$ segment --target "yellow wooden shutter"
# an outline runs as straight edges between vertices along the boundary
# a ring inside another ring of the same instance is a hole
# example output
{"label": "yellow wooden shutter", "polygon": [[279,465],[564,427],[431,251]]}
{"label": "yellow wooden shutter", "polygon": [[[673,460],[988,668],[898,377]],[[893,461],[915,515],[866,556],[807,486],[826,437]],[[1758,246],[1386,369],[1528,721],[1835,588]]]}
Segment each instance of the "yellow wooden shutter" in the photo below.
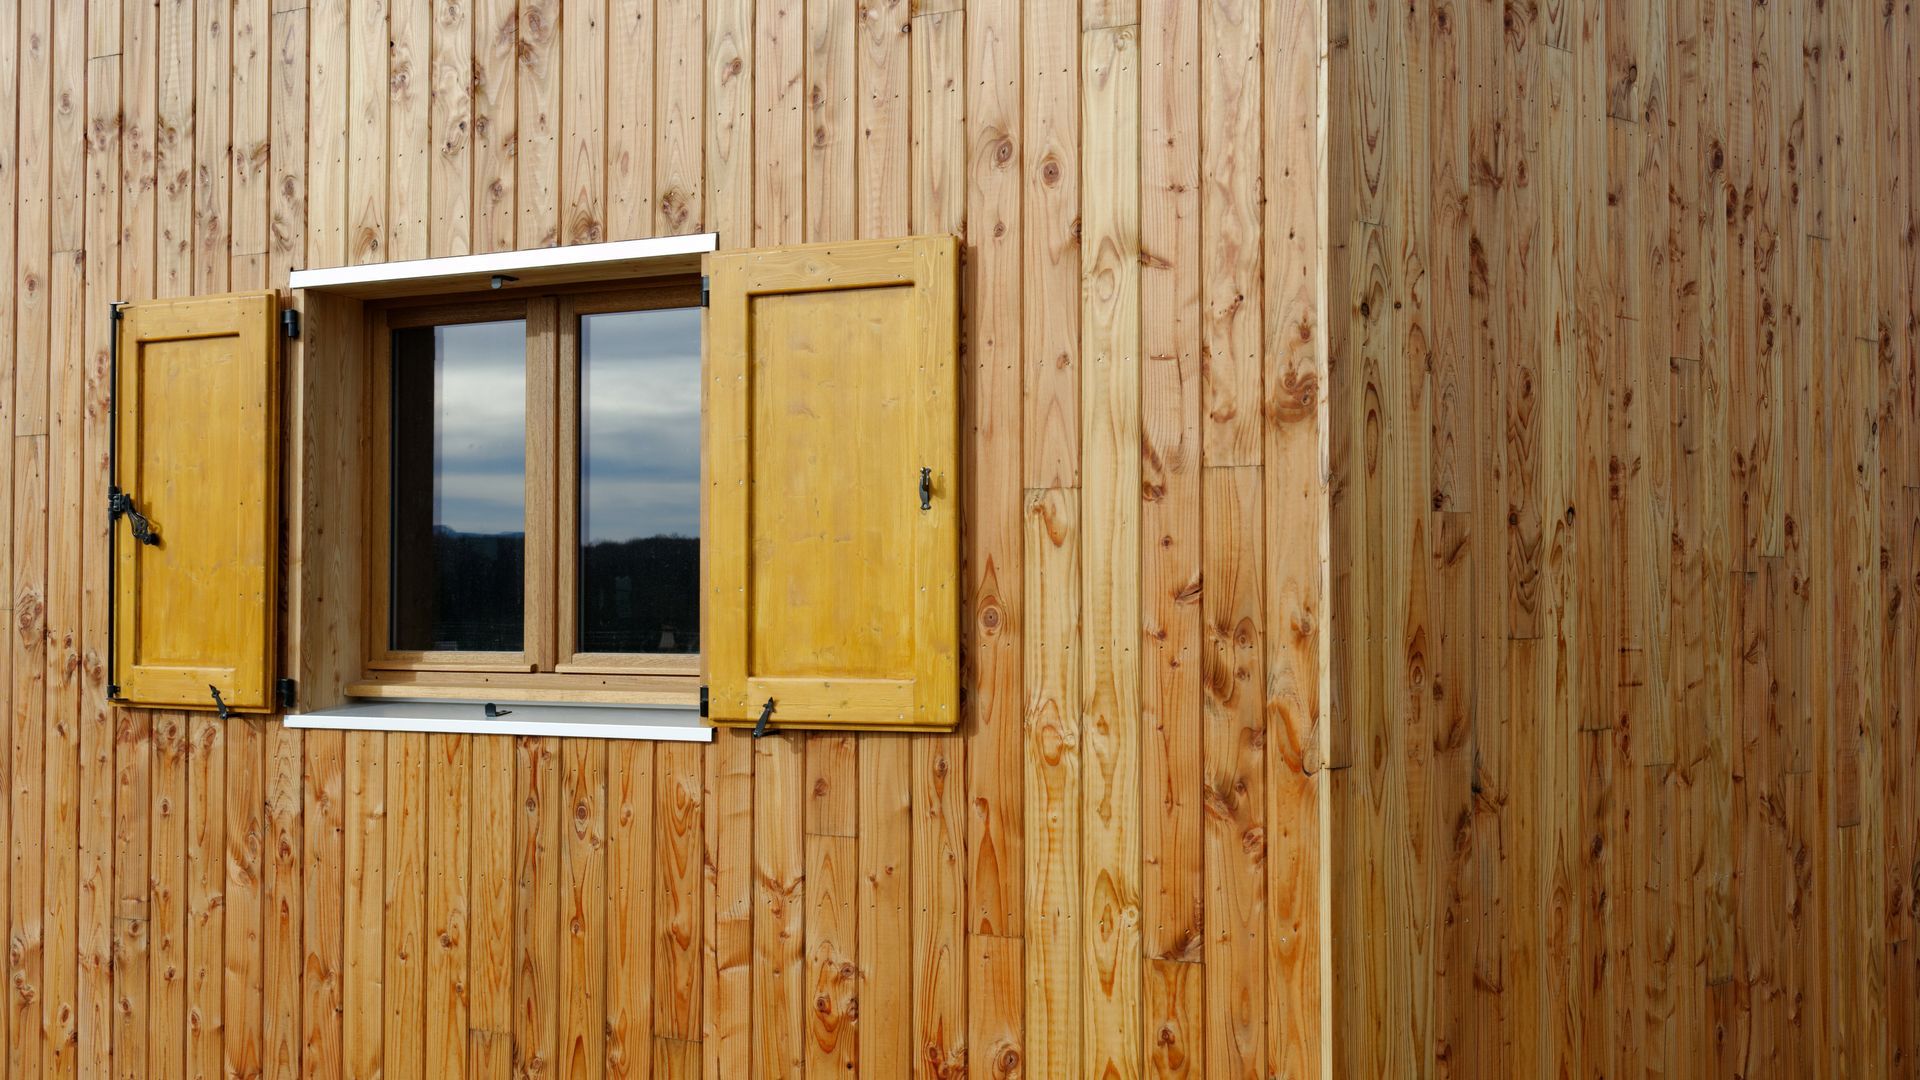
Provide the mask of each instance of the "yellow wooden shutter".
{"label": "yellow wooden shutter", "polygon": [[709,257],[705,434],[706,502],[704,641],[711,719],[720,724],[753,724],[773,701],[770,728],[951,728],[957,723],[957,246],[950,236],[764,249]]}
{"label": "yellow wooden shutter", "polygon": [[213,687],[230,709],[271,710],[276,635],[278,504],[278,361],[274,293],[261,292],[141,303],[125,306],[119,328],[115,397],[113,678],[119,701],[142,705],[214,709]]}

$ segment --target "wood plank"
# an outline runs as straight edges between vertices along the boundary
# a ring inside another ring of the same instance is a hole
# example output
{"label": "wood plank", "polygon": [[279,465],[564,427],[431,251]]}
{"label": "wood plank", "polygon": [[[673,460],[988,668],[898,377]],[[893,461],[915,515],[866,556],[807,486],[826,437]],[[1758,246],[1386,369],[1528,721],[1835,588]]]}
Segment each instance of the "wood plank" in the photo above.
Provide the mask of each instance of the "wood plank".
{"label": "wood plank", "polygon": [[469,900],[471,881],[471,790],[473,737],[458,735],[427,735],[425,750],[426,809],[424,928],[424,982],[422,1032],[424,1076],[466,1076],[470,1025]]}
{"label": "wood plank", "polygon": [[41,996],[46,985],[44,923],[45,842],[46,698],[45,548],[47,439],[43,436],[13,440],[14,535],[13,550],[15,637],[12,648],[10,835],[9,978],[7,1070],[11,1076],[40,1076],[43,1064]]}
{"label": "wood plank", "polygon": [[607,238],[608,17],[606,0],[587,0],[568,4],[559,20],[561,37],[560,76],[563,85],[562,128],[560,139],[561,241],[565,243],[593,243]]}
{"label": "wood plank", "polygon": [[[606,236],[614,240],[656,235],[654,142],[656,38],[668,28],[656,21],[655,5],[635,0],[610,0],[605,10],[608,57],[605,93]],[[573,86],[573,93],[586,93],[583,83]],[[685,58],[673,58],[684,66]]]}
{"label": "wood plank", "polygon": [[660,61],[655,63],[654,183],[655,187],[653,235],[677,235],[695,232],[706,226],[702,196],[704,73],[701,66],[705,18],[700,0],[665,0],[657,30]]}
{"label": "wood plank", "polygon": [[562,149],[562,42],[557,38],[563,18],[558,0],[523,0],[519,8],[516,47],[517,64],[517,137],[513,154],[518,205],[514,248],[550,247],[561,241],[563,195],[559,187]]}
{"label": "wood plank", "polygon": [[1002,1080],[1027,1076],[1023,1047],[1024,978],[1023,939],[975,933],[969,937],[970,955],[968,984],[976,996],[977,1007],[970,1010],[968,1044],[975,1056],[969,1073]]}
{"label": "wood plank", "polygon": [[802,798],[804,735],[779,735],[757,740],[753,746],[753,801],[755,808],[752,836],[754,894],[752,936],[752,1033],[754,1076],[795,1076],[803,1070],[807,997],[804,961],[804,906],[806,902],[804,852],[798,811]]}
{"label": "wood plank", "polygon": [[434,17],[430,10],[430,0],[388,0],[386,69],[388,92],[385,106],[387,169],[386,238],[382,259],[413,259],[426,257],[430,250],[430,225],[432,218],[432,38]]}
{"label": "wood plank", "polygon": [[1206,821],[1205,1063],[1215,1075],[1261,1076],[1266,1074],[1266,899],[1263,861],[1268,830],[1265,782],[1266,711],[1264,707],[1265,666],[1261,472],[1257,467],[1222,466],[1206,468],[1203,575],[1208,584],[1203,598],[1204,652],[1203,732]]}
{"label": "wood plank", "polygon": [[1080,603],[1078,500],[1075,492],[1059,489],[1029,491],[1026,501],[1028,571],[1024,601],[1029,624],[1026,646],[1027,696],[1026,817],[1032,824],[1026,858],[1026,894],[1032,910],[1026,940],[1027,1017],[1025,1021],[1027,1066],[1032,1076],[1080,1075],[1081,956],[1081,726],[1079,719],[1081,665],[1077,656]]}
{"label": "wood plank", "polygon": [[[1143,135],[1140,184],[1155,196],[1141,201],[1140,348],[1141,493],[1139,507],[1142,540],[1141,753],[1142,937],[1146,956],[1197,963],[1203,952],[1202,742],[1193,737],[1192,722],[1202,693],[1202,466],[1205,442],[1216,425],[1203,414],[1202,288],[1205,277],[1201,252],[1200,10],[1188,0],[1148,0],[1144,17],[1162,30],[1141,40]],[[1161,1017],[1148,1017],[1149,1040]],[[1179,1008],[1188,1002],[1161,999]]]}
{"label": "wood plank", "polygon": [[188,735],[186,713],[165,712],[153,714],[153,742],[150,943],[152,952],[147,1072],[157,1078],[186,1077],[185,1035],[188,1015],[186,1001],[186,879]]}
{"label": "wood plank", "polygon": [[857,741],[860,774],[869,779],[859,790],[857,842],[856,956],[859,960],[857,1047],[854,1054],[867,1075],[907,1075],[913,1063],[913,924],[908,908],[913,896],[909,875],[912,865],[912,744],[918,737],[866,736]]}
{"label": "wood plank", "polygon": [[1264,182],[1261,148],[1261,6],[1248,0],[1208,0],[1200,8],[1199,35],[1205,77],[1199,95],[1201,252],[1203,368],[1205,410],[1204,459],[1208,466],[1257,465],[1261,460],[1263,414],[1260,407],[1262,388],[1261,204]]}
{"label": "wood plank", "polygon": [[[350,103],[349,0],[316,0],[308,7],[307,196],[307,228],[304,267],[345,266],[348,260],[348,135]],[[163,193],[170,173],[163,167],[160,172]],[[164,118],[156,134],[164,142],[166,127]]]}
{"label": "wood plank", "polygon": [[[345,181],[347,240],[346,261],[355,265],[388,260],[391,221],[389,202],[389,55],[390,41],[389,0],[348,0],[346,107],[348,116],[345,134],[348,166]],[[322,102],[315,97],[316,116]]]}
{"label": "wood plank", "polygon": [[[51,18],[47,4],[35,2],[19,9],[18,51],[15,66],[18,80],[17,115],[37,119],[18,124],[15,169],[18,196],[14,224],[14,292],[15,360],[11,366],[13,435],[45,435],[49,429],[48,368],[43,351],[50,341],[52,252],[51,214],[52,99]],[[178,31],[183,37],[191,31],[184,27]]]}
{"label": "wood plank", "polygon": [[85,13],[65,9],[57,12],[51,28],[51,110],[44,114],[48,121],[43,131],[49,139],[52,186],[47,192],[50,204],[50,249],[56,253],[81,249],[85,244],[86,141],[87,107],[86,84],[89,27]]}
{"label": "wood plank", "polygon": [[703,1072],[711,1080],[745,1072],[751,1065],[752,949],[753,862],[742,854],[751,851],[754,790],[751,734],[730,729],[717,732],[715,744],[705,756],[707,791],[703,862],[712,868],[711,900],[704,909],[703,938],[709,961],[703,965]]}
{"label": "wood plank", "polygon": [[[45,875],[43,889],[45,970],[41,1004],[47,1076],[74,1077],[78,1068],[79,970],[77,965],[79,877],[81,675],[80,671],[81,567],[68,548],[82,531],[81,503],[87,477],[83,475],[84,362],[81,317],[84,295],[84,254],[64,251],[53,256],[50,286],[51,313],[48,511],[49,549],[46,601],[45,774],[39,779],[44,808]],[[56,551],[52,538],[63,538]]]}
{"label": "wood plank", "polygon": [[804,0],[806,90],[803,119],[807,133],[805,155],[801,164],[805,240],[813,242],[852,238],[857,228],[855,156],[857,142],[854,119],[856,88],[856,12],[853,0]]}
{"label": "wood plank", "polygon": [[[942,735],[913,739],[910,784],[912,802],[911,881],[913,919],[911,1044],[915,1074],[941,1076],[963,1069],[967,1058],[966,848],[968,821],[965,803],[966,746],[962,737]],[[918,178],[911,189],[910,227],[915,234],[964,232],[967,184],[965,85],[966,19],[962,11],[915,15],[912,24],[912,175]]]}
{"label": "wood plank", "polygon": [[430,816],[427,736],[419,733],[390,733],[384,741],[385,777],[384,882],[381,952],[382,1077],[424,1078],[429,1018],[426,1008],[430,952],[427,931],[428,854],[427,841]]}
{"label": "wood plank", "polygon": [[1095,1075],[1126,1066],[1142,1045],[1140,931],[1134,911],[1139,903],[1141,842],[1139,830],[1139,523],[1136,496],[1140,483],[1139,340],[1139,231],[1137,191],[1139,174],[1139,44],[1134,30],[1124,28],[1091,30],[1082,35],[1085,62],[1082,215],[1085,257],[1083,299],[1082,519],[1102,522],[1099,538],[1082,551],[1084,745],[1087,755],[1082,826],[1083,917],[1090,934],[1082,955],[1085,996],[1081,1021],[1084,1064]]}
{"label": "wood plank", "polygon": [[231,286],[230,277],[233,143],[231,123],[233,80],[230,6],[196,5],[194,31],[192,126],[192,291],[200,294],[226,292]]}
{"label": "wood plank", "polygon": [[471,206],[472,250],[479,253],[515,249],[515,229],[518,218],[518,173],[515,165],[518,149],[519,99],[518,95],[519,15],[514,0],[474,0],[472,99],[474,152]]}
{"label": "wood plank", "polygon": [[804,1070],[808,1077],[858,1075],[859,1020],[856,951],[858,937],[856,868],[858,861],[858,838],[847,836],[809,836],[805,842],[807,908],[804,914],[806,967],[810,1006],[806,1011]]}
{"label": "wood plank", "polygon": [[[972,729],[966,748],[966,932],[1016,937],[1023,933],[1022,851],[1024,824],[1019,763],[1022,743],[1020,579],[1022,572],[1021,474],[1022,370],[1022,145],[1020,127],[1022,5],[1004,0],[973,4],[966,17],[967,219],[969,241],[962,268],[963,340],[968,341],[962,469],[970,479],[963,487],[963,610],[969,613],[961,668]],[[982,998],[998,989],[969,982],[969,1012],[1016,1016],[1007,1004]]]}
{"label": "wood plank", "polygon": [[865,239],[901,235],[907,232],[909,141],[908,101],[911,53],[908,33],[909,0],[873,0],[858,7],[855,36],[856,62],[856,139],[855,158],[859,235]]}
{"label": "wood plank", "polygon": [[227,733],[223,723],[209,713],[192,713],[187,723],[185,823],[186,901],[184,994],[186,1011],[185,1050],[187,1076],[204,1077],[223,1073],[225,1012],[223,979],[225,934],[226,822],[224,799]]}
{"label": "wood plank", "polygon": [[754,197],[753,171],[754,133],[751,121],[755,101],[756,39],[753,29],[753,0],[710,0],[707,21],[704,199],[707,227],[721,234],[726,246],[745,246],[753,243]]}
{"label": "wood plank", "polygon": [[753,178],[753,245],[760,246],[801,242],[804,237],[804,170],[806,166],[805,103],[805,12],[801,0],[755,0],[751,33],[754,37],[752,99],[755,119],[750,125]]}
{"label": "wood plank", "polygon": [[1210,1075],[1204,1067],[1204,1019],[1202,978],[1205,968],[1200,963],[1149,957],[1145,962],[1144,998],[1147,1015],[1151,1017],[1149,1039],[1143,1050],[1145,1068],[1157,1077],[1196,1077]]}
{"label": "wood plank", "polygon": [[1076,486],[1079,473],[1079,328],[1077,320],[1051,317],[1078,302],[1080,285],[1079,182],[1080,142],[1078,25],[1070,6],[1042,5],[1031,9],[1023,24],[1022,123],[1025,153],[1023,289],[1029,300],[1024,306],[1022,336],[1026,362],[1023,425],[1023,485],[1030,489]]}
{"label": "wood plank", "polygon": [[354,731],[347,734],[342,779],[344,794],[340,864],[344,883],[341,905],[342,937],[340,1054],[344,1076],[366,1080],[383,1075],[387,1048],[384,1041],[385,909],[387,805],[386,734]]}
{"label": "wood plank", "polygon": [[1326,28],[1318,4],[1288,2],[1269,6],[1263,53],[1265,100],[1275,103],[1265,120],[1264,174],[1273,178],[1263,223],[1265,334],[1263,482],[1266,626],[1287,630],[1266,635],[1267,798],[1267,1056],[1269,1069],[1280,1075],[1316,1075],[1323,1067],[1323,965],[1330,926],[1324,903],[1326,733],[1322,713],[1325,689],[1329,493],[1326,474],[1331,306],[1329,234],[1321,185],[1330,182],[1324,122],[1327,69],[1319,45]]}
{"label": "wood plank", "polygon": [[[303,873],[301,1011],[301,1067],[305,1076],[335,1076],[344,1070],[343,1022],[345,955],[344,918],[345,905],[346,741],[343,733],[316,731],[304,737],[306,755],[302,778]],[[156,760],[154,782],[157,795],[162,783],[161,754],[164,719],[156,718],[154,731]],[[162,968],[158,891],[156,887],[153,943],[156,971]],[[154,859],[159,863],[160,849],[157,832]],[[159,1012],[158,991],[154,1011]]]}
{"label": "wood plank", "polygon": [[280,724],[266,725],[262,882],[263,932],[261,977],[264,990],[262,1005],[262,1076],[268,1080],[289,1080],[300,1075],[302,1061],[301,1002],[303,990],[302,923],[304,825],[302,799],[303,735]]}
{"label": "wood plank", "polygon": [[[1536,343],[1537,319],[1535,289],[1508,287],[1503,331],[1508,348],[1516,350],[1505,368],[1507,521],[1505,576],[1509,593],[1506,623],[1510,638],[1535,638],[1541,634],[1540,588],[1543,528],[1539,484],[1542,452],[1538,392],[1541,360]],[[1538,96],[1541,77],[1539,48],[1524,34],[1508,34],[1501,91],[1509,133],[1506,196],[1502,201],[1503,275],[1508,283],[1537,282],[1541,271],[1542,215],[1540,191],[1535,181],[1540,167],[1539,132],[1542,112]]]}
{"label": "wood plank", "polygon": [[607,771],[606,744],[600,740],[568,739],[560,743],[560,792],[565,822],[560,840],[561,917],[557,980],[560,990],[558,1077],[598,1080],[605,1075],[606,1045],[606,805]]}
{"label": "wood plank", "polygon": [[[606,1075],[612,1080],[649,1076],[654,1012],[656,960],[655,913],[659,906],[652,861],[657,814],[656,747],[647,743],[622,740],[608,745],[606,825]],[[697,989],[697,972],[689,969],[682,978]],[[694,856],[700,819],[695,813],[691,828],[695,833]],[[692,939],[692,927],[687,928],[684,936]]]}
{"label": "wood plank", "polygon": [[156,262],[152,280],[154,296],[177,296],[192,293],[194,286],[194,139],[194,44],[196,37],[193,6],[188,0],[169,0],[160,5],[157,32],[158,43],[157,98],[154,125],[154,144],[156,179]]}
{"label": "wood plank", "polygon": [[558,739],[521,736],[515,740],[513,783],[515,812],[513,830],[514,897],[512,907],[513,974],[511,1043],[515,1075],[535,1075],[558,1068],[559,973],[561,802],[558,768]]}
{"label": "wood plank", "polygon": [[264,1073],[265,975],[262,952],[265,910],[263,895],[267,796],[265,720],[249,718],[229,720],[225,730],[226,748],[225,930],[223,1002],[225,1033],[223,1076],[260,1076]]}
{"label": "wood plank", "polygon": [[[120,73],[123,100],[121,111],[121,298],[137,299],[153,296],[156,228],[155,120],[158,97],[157,73],[159,59],[158,6],[136,5],[121,12]],[[13,81],[10,75],[0,77],[6,91],[10,116]],[[9,204],[14,200],[10,187],[5,192]]]}
{"label": "wood plank", "polygon": [[505,1080],[513,1065],[511,1050],[513,1023],[516,936],[513,916],[517,850],[515,800],[521,789],[516,778],[517,740],[503,737],[475,738],[472,748],[473,768],[469,832],[471,853],[470,923],[467,986],[469,997],[468,1073],[475,1077]]}
{"label": "wood plank", "polygon": [[474,92],[479,69],[475,59],[475,20],[477,4],[470,0],[449,0],[431,5],[428,65],[429,118],[427,184],[427,252],[435,258],[471,252],[474,200],[474,165],[476,144]]}
{"label": "wood plank", "polygon": [[654,774],[650,860],[655,872],[652,931],[652,1030],[655,1035],[691,1041],[699,1040],[702,1005],[697,978],[697,935],[702,913],[700,850],[700,832],[705,813],[700,750],[689,743],[659,746]]}
{"label": "wood plank", "polygon": [[[270,81],[275,44],[269,0],[236,0],[231,12],[232,31],[231,116],[231,227],[229,247],[234,260],[270,251],[271,177],[271,103],[275,97]],[[298,112],[304,117],[304,97],[297,101]],[[305,69],[305,55],[299,56],[299,69]],[[236,275],[233,282],[238,288],[243,284]],[[265,287],[263,281],[245,287]],[[303,145],[304,139],[286,145]]]}

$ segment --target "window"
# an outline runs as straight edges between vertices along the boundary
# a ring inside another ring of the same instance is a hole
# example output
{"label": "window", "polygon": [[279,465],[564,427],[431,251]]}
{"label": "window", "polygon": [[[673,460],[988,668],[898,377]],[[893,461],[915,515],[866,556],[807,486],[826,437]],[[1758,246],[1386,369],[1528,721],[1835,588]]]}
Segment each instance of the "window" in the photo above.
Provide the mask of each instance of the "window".
{"label": "window", "polygon": [[498,694],[546,689],[562,696],[671,690],[690,694],[699,671],[701,324],[697,285],[680,283],[629,289],[384,306],[370,310],[375,416],[368,583],[371,587],[368,682],[422,686],[465,686]]}

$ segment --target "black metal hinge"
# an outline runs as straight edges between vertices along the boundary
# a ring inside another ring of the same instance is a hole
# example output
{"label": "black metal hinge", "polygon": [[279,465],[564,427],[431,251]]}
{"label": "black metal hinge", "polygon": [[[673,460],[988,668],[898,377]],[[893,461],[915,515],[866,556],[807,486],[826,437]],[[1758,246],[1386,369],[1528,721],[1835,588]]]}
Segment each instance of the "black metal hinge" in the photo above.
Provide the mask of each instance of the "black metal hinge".
{"label": "black metal hinge", "polygon": [[708,687],[703,685],[699,689],[699,716],[704,719],[709,717],[709,691]]}
{"label": "black metal hinge", "polygon": [[277,680],[276,688],[279,704],[284,711],[291,711],[296,707],[297,697],[297,685],[294,679],[286,677],[282,677]]}
{"label": "black metal hinge", "polygon": [[700,285],[700,305],[704,308],[710,306],[710,279],[707,275],[702,275]]}
{"label": "black metal hinge", "polygon": [[290,308],[282,311],[281,321],[283,335],[289,339],[299,339],[301,335],[301,315],[298,310]]}
{"label": "black metal hinge", "polygon": [[116,522],[124,515],[131,519],[132,534],[137,541],[145,545],[154,546],[159,545],[159,538],[152,528],[149,520],[137,510],[130,494],[121,491],[116,487],[111,487],[109,494],[109,506],[110,524]]}

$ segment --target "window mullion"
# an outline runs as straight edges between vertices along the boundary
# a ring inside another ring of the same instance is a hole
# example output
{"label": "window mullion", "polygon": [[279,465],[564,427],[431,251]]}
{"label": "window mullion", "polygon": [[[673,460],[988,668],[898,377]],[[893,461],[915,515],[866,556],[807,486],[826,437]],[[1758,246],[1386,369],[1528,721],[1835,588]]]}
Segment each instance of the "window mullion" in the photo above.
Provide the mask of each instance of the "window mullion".
{"label": "window mullion", "polygon": [[556,558],[559,526],[558,439],[559,435],[557,357],[558,343],[557,306],[553,297],[530,299],[527,314],[527,415],[526,475],[528,516],[526,542],[525,622],[527,659],[538,671],[551,671],[557,661],[556,629],[557,571]]}

